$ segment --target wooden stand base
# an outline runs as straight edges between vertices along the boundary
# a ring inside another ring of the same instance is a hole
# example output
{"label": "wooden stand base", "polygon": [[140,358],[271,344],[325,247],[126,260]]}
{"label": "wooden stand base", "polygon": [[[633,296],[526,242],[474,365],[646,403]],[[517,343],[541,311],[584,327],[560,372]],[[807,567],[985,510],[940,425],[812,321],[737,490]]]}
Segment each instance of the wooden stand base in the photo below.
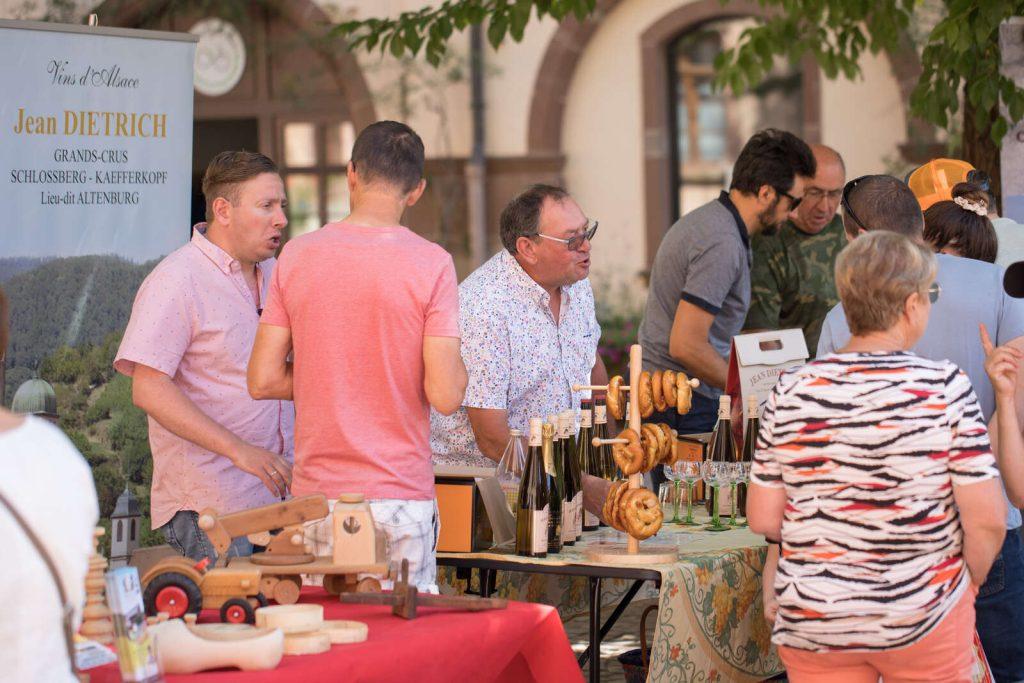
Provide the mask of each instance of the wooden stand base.
{"label": "wooden stand base", "polygon": [[678,547],[667,545],[641,545],[636,553],[629,553],[626,543],[618,542],[616,543],[595,543],[588,546],[585,551],[587,558],[595,562],[610,564],[667,564],[676,562],[678,558]]}

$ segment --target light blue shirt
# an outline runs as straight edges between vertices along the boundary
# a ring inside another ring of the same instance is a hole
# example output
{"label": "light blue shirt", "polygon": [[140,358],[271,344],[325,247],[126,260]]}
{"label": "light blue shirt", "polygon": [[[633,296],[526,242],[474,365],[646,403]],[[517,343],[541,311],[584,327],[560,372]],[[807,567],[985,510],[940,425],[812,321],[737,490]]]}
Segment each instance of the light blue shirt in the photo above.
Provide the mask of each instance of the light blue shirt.
{"label": "light blue shirt", "polygon": [[[991,263],[941,254],[937,254],[938,270],[936,279],[942,290],[938,301],[932,307],[927,329],[912,351],[925,358],[952,361],[963,370],[970,380],[987,423],[995,411],[994,390],[984,368],[985,356],[978,333],[979,324],[984,323],[996,344],[1000,345],[1024,335],[1024,301],[1007,296],[1002,286],[1004,269]],[[848,343],[851,336],[841,302],[831,310],[825,319],[817,350],[817,357],[834,352]],[[1007,499],[1007,529],[1014,529],[1022,525],[1021,512],[1012,506]]]}

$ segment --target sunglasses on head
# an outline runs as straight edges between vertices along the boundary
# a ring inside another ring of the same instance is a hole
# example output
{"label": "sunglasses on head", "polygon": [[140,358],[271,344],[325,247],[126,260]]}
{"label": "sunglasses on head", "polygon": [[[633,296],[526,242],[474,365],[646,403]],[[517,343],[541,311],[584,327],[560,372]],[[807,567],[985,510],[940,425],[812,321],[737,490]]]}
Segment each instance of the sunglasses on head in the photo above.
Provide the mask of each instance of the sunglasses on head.
{"label": "sunglasses on head", "polygon": [[850,204],[850,198],[857,186],[865,180],[869,178],[877,177],[877,174],[869,174],[854,179],[850,181],[844,186],[841,199],[841,205],[845,215],[849,216],[858,227],[865,231],[870,231],[869,227],[857,217]]}
{"label": "sunglasses on head", "polygon": [[942,291],[941,285],[936,281],[931,284],[928,290],[928,297],[931,304],[935,304],[938,301]]}

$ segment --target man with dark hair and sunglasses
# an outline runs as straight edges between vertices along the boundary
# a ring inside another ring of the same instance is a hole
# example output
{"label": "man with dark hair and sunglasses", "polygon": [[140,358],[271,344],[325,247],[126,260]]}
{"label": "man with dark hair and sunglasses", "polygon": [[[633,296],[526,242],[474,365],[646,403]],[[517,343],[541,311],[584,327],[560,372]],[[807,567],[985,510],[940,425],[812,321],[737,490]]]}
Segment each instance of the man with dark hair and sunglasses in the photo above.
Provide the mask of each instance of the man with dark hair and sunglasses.
{"label": "man with dark hair and sunglasses", "polygon": [[[941,253],[936,255],[938,270],[936,282],[940,286],[931,292],[933,304],[927,329],[912,351],[923,358],[954,361],[969,377],[993,441],[993,450],[1002,471],[1006,455],[998,447],[995,391],[985,369],[986,353],[977,335],[982,324],[998,345],[1024,351],[1024,303],[1003,292],[1003,269],[993,264]],[[1008,500],[1005,543],[976,599],[977,630],[997,681],[1018,681],[1024,678],[1024,561],[1020,535],[1021,513]],[[851,181],[845,186],[841,202],[847,236],[851,240],[876,229],[895,231],[923,243],[924,220],[918,199],[907,184],[889,175],[868,175]],[[840,303],[826,317],[816,353],[820,358],[845,346],[851,335]],[[1017,392],[1017,416],[1024,419],[1024,392]]]}
{"label": "man with dark hair and sunglasses", "polygon": [[817,166],[815,176],[806,184],[802,203],[774,235],[757,234],[752,237],[751,301],[744,328],[751,331],[800,327],[803,331],[808,348],[813,354],[825,315],[839,300],[835,285],[834,272],[836,258],[847,243],[838,210],[845,179],[845,164],[837,151],[824,145],[811,145]]}
{"label": "man with dark hair and sunglasses", "polygon": [[750,304],[751,235],[774,232],[801,203],[806,185],[816,173],[816,161],[810,148],[792,133],[768,128],[750,138],[736,160],[729,192],[723,191],[718,198],[686,214],[668,230],[658,250],[650,276],[650,290],[639,334],[645,370],[670,369],[700,378],[701,383],[694,393],[691,411],[683,417],[672,409],[649,419],[669,424],[683,434],[711,431],[715,424],[719,396],[725,388],[731,339],[741,331]]}
{"label": "man with dark hair and sunglasses", "polygon": [[527,188],[504,207],[500,219],[500,235],[504,248],[466,278],[459,287],[461,348],[469,379],[462,408],[449,418],[432,412],[431,442],[435,464],[494,467],[508,442],[511,428],[527,433],[529,419],[578,408],[582,395],[572,385],[607,383],[607,371],[597,352],[601,331],[596,318],[593,294],[589,280],[591,243],[598,227],[563,188],[539,184]]}

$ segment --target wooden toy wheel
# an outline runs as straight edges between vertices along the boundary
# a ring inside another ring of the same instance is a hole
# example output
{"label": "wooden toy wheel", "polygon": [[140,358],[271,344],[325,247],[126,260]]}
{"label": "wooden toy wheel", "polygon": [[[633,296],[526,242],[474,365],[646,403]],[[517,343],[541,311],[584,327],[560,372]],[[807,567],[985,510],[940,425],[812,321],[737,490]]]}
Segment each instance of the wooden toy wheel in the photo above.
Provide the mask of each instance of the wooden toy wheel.
{"label": "wooden toy wheel", "polygon": [[296,603],[299,597],[301,586],[300,580],[296,577],[282,577],[274,587],[273,598],[278,604],[284,605],[288,605]]}
{"label": "wooden toy wheel", "polygon": [[220,609],[220,617],[222,622],[234,624],[255,624],[255,610],[248,600],[243,598],[233,598],[224,602]]}
{"label": "wooden toy wheel", "polygon": [[356,589],[356,593],[380,592],[382,589],[381,584],[378,580],[371,577],[362,578],[357,584]]}
{"label": "wooden toy wheel", "polygon": [[263,592],[258,592],[255,596],[249,597],[248,600],[249,604],[255,609],[262,607],[266,607],[268,604],[268,600]]}
{"label": "wooden toy wheel", "polygon": [[171,618],[179,618],[190,612],[195,614],[200,611],[202,603],[202,594],[200,588],[188,576],[175,572],[168,572],[158,575],[151,580],[145,588],[143,596],[146,613],[150,616],[155,616],[162,611],[169,614]]}

